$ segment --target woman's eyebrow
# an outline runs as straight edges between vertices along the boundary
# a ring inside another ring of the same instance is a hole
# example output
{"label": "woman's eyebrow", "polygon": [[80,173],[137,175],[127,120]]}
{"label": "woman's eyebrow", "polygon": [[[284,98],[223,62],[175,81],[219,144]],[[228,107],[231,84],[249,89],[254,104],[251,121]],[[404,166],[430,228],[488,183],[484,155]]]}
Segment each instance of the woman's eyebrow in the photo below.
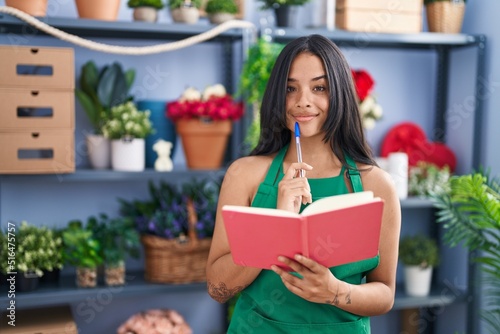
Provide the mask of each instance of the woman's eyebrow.
{"label": "woman's eyebrow", "polygon": [[[315,77],[310,80],[312,81],[317,81],[322,79],[326,79],[326,75],[320,75],[322,76]],[[291,78],[289,77],[286,81],[293,82],[297,81],[297,79]]]}

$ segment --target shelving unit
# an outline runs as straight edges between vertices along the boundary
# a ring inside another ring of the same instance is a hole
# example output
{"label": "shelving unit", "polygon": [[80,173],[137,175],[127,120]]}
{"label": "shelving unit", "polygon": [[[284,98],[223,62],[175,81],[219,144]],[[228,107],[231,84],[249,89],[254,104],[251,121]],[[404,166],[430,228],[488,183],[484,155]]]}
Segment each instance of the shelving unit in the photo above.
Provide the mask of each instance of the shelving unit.
{"label": "shelving unit", "polygon": [[[472,142],[472,168],[478,169],[482,160],[480,155],[482,146],[481,127],[483,116],[483,101],[480,97],[481,81],[485,73],[485,59],[486,37],[482,35],[450,34],[428,33],[404,34],[355,33],[339,30],[311,29],[306,30],[283,28],[267,28],[263,33],[270,36],[275,42],[286,43],[301,36],[313,34],[321,34],[333,41],[340,47],[351,47],[363,49],[385,49],[404,50],[419,49],[428,50],[437,54],[436,87],[434,122],[434,128],[443,130],[434,134],[433,140],[437,142],[446,142],[447,125],[446,120],[446,110],[448,110],[448,91],[450,55],[453,50],[463,48],[476,48],[477,54],[474,102],[475,102],[473,135]],[[438,305],[443,306],[467,301],[467,333],[479,333],[479,320],[478,311],[480,306],[476,298],[469,298],[480,293],[480,285],[477,280],[478,271],[475,265],[470,263],[469,266],[467,291],[462,294],[454,294],[451,298],[440,296],[438,300],[434,300],[433,294],[444,290],[434,286],[430,298],[410,298],[400,291],[405,291],[402,287],[398,289],[394,309],[396,310],[414,308],[432,308]],[[432,203],[411,199],[407,202],[403,201],[402,210],[418,208],[432,209]],[[433,327],[429,332],[434,333]]]}
{"label": "shelving unit", "polygon": [[[422,49],[437,53],[435,116],[435,127],[444,130],[433,138],[436,141],[446,141],[446,131],[445,112],[448,103],[447,97],[450,52],[460,48],[477,48],[477,54],[474,123],[472,162],[474,168],[478,168],[481,161],[481,138],[480,127],[482,123],[484,101],[480,97],[480,80],[485,74],[484,64],[486,37],[482,35],[446,34],[427,33],[413,34],[394,34],[356,33],[336,30],[316,29],[266,29],[261,33],[269,35],[277,42],[285,43],[301,36],[316,33],[324,35],[337,43],[340,47],[381,48],[398,50],[413,49]],[[211,26],[199,25],[154,24],[137,22],[109,22],[48,17],[45,22],[66,32],[83,37],[96,38],[110,38],[118,40],[178,40],[197,35],[208,30]],[[150,170],[138,173],[86,170],[78,170],[73,174],[49,175],[0,175],[0,191],[3,184],[20,182],[47,183],[63,182],[68,183],[93,182],[145,182],[149,180],[176,180],[193,176],[202,177],[209,175],[223,176],[224,170],[204,171],[180,170],[176,169],[173,173],[160,173]],[[403,288],[398,288],[394,310],[401,310],[411,308],[432,308],[438,303],[442,306],[468,302],[467,333],[478,333],[479,319],[477,314],[479,307],[476,300],[468,301],[470,296],[481,288],[475,281],[477,275],[475,266],[470,266],[468,290],[443,295],[443,286],[434,286],[430,296],[419,298],[405,296]],[[65,277],[59,286],[46,287],[34,292],[16,295],[17,307],[32,307],[60,303],[69,303],[86,298],[89,293],[95,295],[95,289],[85,290],[75,288],[71,277]],[[253,33],[247,30],[234,29],[223,33],[208,42],[220,44],[224,50],[223,55],[224,82],[227,87],[234,87],[233,70],[236,64],[241,64],[242,59],[235,61],[234,47],[235,43],[241,43],[243,56]],[[142,273],[135,273],[137,278],[129,282],[117,295],[122,296],[140,296],[183,291],[206,291],[205,284],[167,285],[152,284],[144,281]],[[35,35],[41,33],[21,21],[8,15],[0,14],[0,34],[24,34]],[[410,198],[401,202],[402,210],[417,209],[432,209],[432,203],[429,199]],[[233,130],[231,149],[233,159],[237,154],[237,148],[242,141],[243,135],[242,126],[236,126]],[[0,306],[3,307],[8,300],[5,293],[0,296]],[[0,196],[0,211],[2,201]]]}

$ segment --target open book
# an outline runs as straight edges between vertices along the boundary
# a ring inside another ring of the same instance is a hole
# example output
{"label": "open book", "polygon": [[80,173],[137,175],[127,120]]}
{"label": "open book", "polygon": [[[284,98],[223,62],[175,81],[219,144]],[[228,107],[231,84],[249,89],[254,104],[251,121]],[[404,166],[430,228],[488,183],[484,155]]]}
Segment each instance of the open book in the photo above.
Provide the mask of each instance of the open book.
{"label": "open book", "polygon": [[327,267],[331,267],[361,260],[376,256],[378,252],[380,231],[384,202],[379,198],[374,198],[372,192],[367,191],[327,197],[315,201],[304,209],[302,213],[298,214],[283,210],[264,208],[225,205],[222,209],[223,218],[234,263],[240,265],[268,269],[272,265],[285,266],[276,259],[280,255],[292,258],[296,254],[301,254],[314,260]]}

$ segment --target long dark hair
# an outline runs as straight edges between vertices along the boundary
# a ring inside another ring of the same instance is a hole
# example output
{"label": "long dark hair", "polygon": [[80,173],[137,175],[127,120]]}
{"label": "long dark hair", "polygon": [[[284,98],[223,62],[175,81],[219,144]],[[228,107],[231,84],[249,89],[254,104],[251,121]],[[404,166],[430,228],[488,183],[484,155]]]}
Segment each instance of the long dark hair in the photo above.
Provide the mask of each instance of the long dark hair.
{"label": "long dark hair", "polygon": [[352,78],[351,69],[341,51],[333,42],[323,36],[317,34],[298,38],[287,44],[279,55],[272,71],[264,94],[260,112],[260,125],[261,131],[258,144],[249,155],[265,155],[277,152],[291,141],[291,132],[286,126],[286,115],[285,110],[287,81],[291,64],[297,55],[303,52],[309,52],[319,57],[323,62],[329,84],[329,105],[328,116],[322,128],[325,133],[324,142],[329,142],[332,150],[344,166],[348,167],[344,154],[350,156],[354,161],[370,165],[377,165],[372,157],[371,150],[366,141],[362,126],[354,84]]}

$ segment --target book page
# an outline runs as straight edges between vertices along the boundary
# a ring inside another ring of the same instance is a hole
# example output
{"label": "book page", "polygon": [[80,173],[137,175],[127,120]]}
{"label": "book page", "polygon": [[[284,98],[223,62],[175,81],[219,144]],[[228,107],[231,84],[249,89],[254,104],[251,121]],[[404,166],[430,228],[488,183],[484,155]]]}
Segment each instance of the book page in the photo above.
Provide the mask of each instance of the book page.
{"label": "book page", "polygon": [[228,205],[224,205],[222,210],[232,211],[251,214],[260,215],[280,217],[292,217],[296,218],[301,216],[300,215],[286,210],[266,208],[253,207],[241,206]]}
{"label": "book page", "polygon": [[305,216],[309,215],[321,213],[362,204],[370,202],[374,200],[373,196],[373,192],[369,191],[362,191],[364,192],[359,192],[326,197],[315,201],[304,209],[301,214]]}

